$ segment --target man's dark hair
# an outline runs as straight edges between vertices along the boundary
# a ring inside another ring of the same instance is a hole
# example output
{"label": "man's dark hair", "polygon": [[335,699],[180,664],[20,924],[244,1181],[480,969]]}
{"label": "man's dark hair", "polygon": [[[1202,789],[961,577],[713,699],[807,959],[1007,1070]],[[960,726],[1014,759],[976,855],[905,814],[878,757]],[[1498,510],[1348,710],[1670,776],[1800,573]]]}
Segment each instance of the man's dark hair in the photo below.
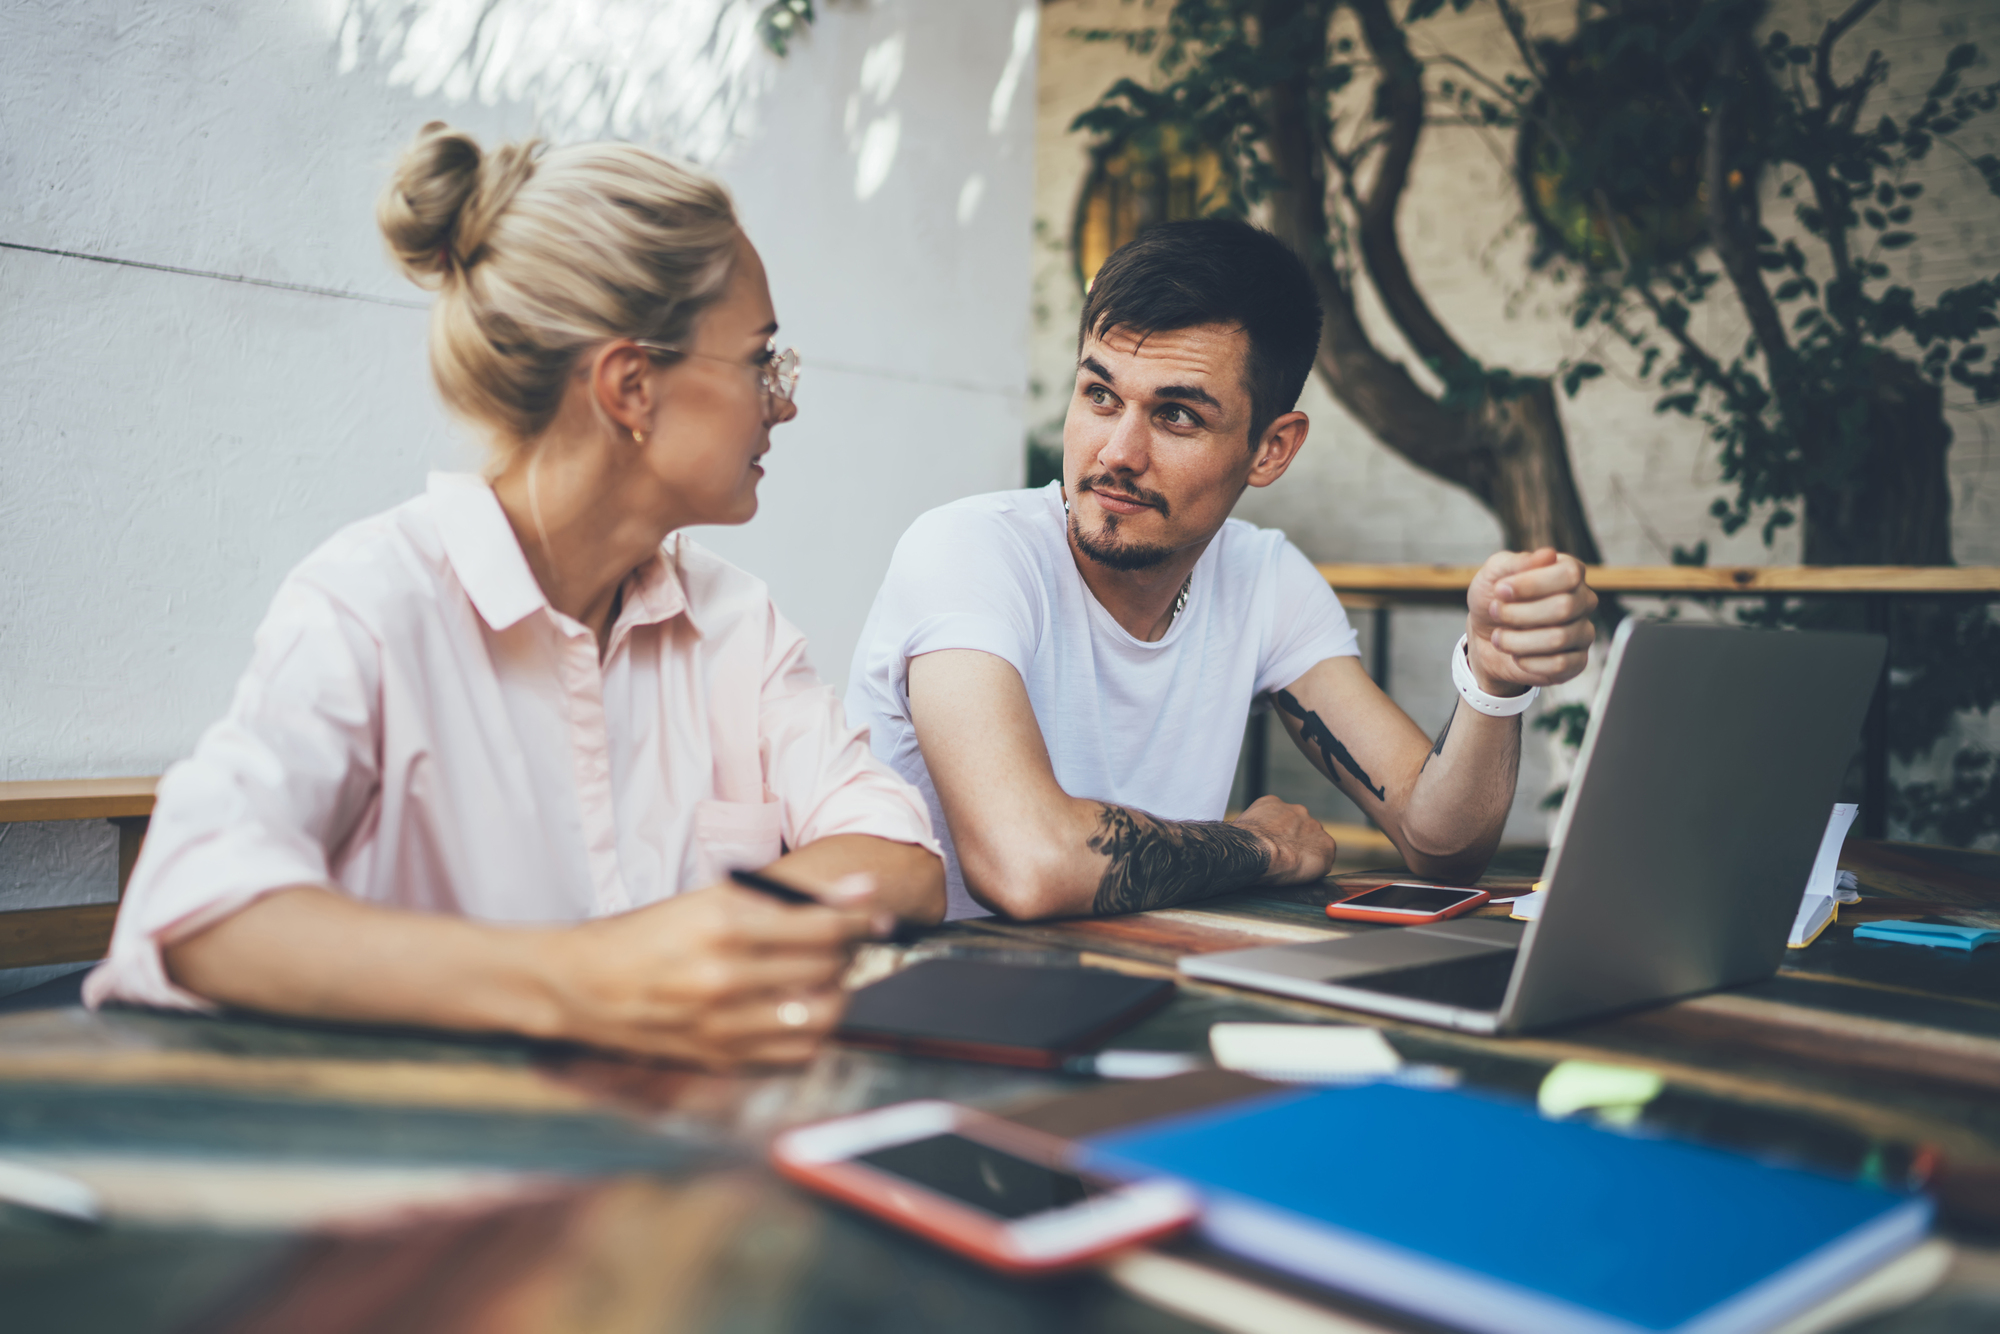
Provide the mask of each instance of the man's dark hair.
{"label": "man's dark hair", "polygon": [[1078,343],[1118,327],[1142,336],[1208,324],[1242,327],[1248,338],[1246,375],[1252,403],[1249,443],[1254,450],[1268,424],[1295,406],[1315,360],[1323,315],[1309,273],[1298,257],[1277,237],[1235,218],[1210,218],[1157,224],[1113,253],[1098,270],[1084,305]]}

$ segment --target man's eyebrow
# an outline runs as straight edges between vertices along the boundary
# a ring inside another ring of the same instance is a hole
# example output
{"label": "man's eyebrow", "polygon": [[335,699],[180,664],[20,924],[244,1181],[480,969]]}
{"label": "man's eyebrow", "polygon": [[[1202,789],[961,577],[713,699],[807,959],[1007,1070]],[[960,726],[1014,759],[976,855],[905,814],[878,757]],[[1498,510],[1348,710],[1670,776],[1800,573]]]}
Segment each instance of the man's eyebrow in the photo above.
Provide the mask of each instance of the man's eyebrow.
{"label": "man's eyebrow", "polygon": [[[1168,385],[1154,391],[1155,397],[1205,404],[1219,412],[1223,407],[1211,394],[1198,386],[1184,385]],[[1079,367],[1109,384],[1115,384],[1115,376],[1094,357],[1086,356],[1079,363]]]}
{"label": "man's eyebrow", "polygon": [[1162,387],[1155,391],[1156,397],[1202,403],[1218,411],[1222,411],[1222,406],[1211,394],[1197,386],[1170,385]]}

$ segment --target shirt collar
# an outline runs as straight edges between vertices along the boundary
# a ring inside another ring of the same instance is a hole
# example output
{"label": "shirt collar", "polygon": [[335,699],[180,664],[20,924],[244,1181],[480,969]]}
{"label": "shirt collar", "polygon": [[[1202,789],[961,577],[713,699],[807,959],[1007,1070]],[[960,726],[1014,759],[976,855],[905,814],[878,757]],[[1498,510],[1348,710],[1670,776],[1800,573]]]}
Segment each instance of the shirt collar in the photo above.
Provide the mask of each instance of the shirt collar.
{"label": "shirt collar", "polygon": [[[427,492],[435,508],[447,558],[471,602],[491,629],[501,632],[549,605],[525,558],[512,527],[489,482],[477,475],[436,472],[429,475]],[[675,545],[670,538],[668,545],[635,568],[625,582],[624,601],[615,630],[664,621],[691,610],[677,564],[666,558]]]}
{"label": "shirt collar", "polygon": [[700,629],[685,588],[677,555],[678,535],[670,535],[661,550],[635,568],[627,577],[624,587],[623,608],[618,619],[620,626],[644,625],[663,622],[677,615],[685,616],[698,634]]}

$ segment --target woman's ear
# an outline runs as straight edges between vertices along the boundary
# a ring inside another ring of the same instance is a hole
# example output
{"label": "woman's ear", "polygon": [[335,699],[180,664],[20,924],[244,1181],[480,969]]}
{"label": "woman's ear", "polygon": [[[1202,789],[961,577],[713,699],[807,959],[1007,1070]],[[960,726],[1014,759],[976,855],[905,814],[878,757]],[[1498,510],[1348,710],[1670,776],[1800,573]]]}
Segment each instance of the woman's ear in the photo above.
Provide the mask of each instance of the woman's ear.
{"label": "woman's ear", "polygon": [[1266,429],[1256,448],[1247,480],[1249,486],[1262,487],[1272,484],[1284,474],[1305,442],[1310,421],[1305,413],[1294,411],[1277,417]]}
{"label": "woman's ear", "polygon": [[607,345],[596,354],[590,366],[590,381],[593,398],[601,413],[617,427],[638,437],[648,430],[655,406],[649,375],[656,365],[648,353],[629,340],[618,340]]}

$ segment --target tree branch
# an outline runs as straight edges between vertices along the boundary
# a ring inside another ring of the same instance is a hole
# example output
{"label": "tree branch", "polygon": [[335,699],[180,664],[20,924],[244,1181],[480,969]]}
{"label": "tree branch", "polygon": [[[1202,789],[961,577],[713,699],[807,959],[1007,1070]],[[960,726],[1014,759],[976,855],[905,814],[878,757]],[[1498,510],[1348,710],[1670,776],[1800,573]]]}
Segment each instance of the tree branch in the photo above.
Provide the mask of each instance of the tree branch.
{"label": "tree branch", "polygon": [[1517,98],[1513,91],[1498,83],[1461,58],[1446,53],[1435,51],[1423,58],[1428,61],[1453,67],[1480,83],[1497,96],[1507,101],[1521,114],[1526,114],[1529,107]]}
{"label": "tree branch", "polygon": [[1727,146],[1740,140],[1732,115],[1734,103],[1726,90],[1747,45],[1747,37],[1732,37],[1723,47],[1716,72],[1719,91],[1705,130],[1703,170],[1708,194],[1710,233],[1719,257],[1745,311],[1769,369],[1773,392],[1786,418],[1797,423],[1798,388],[1791,347],[1777,306],[1764,284],[1758,258],[1758,215],[1754,189],[1730,190]]}
{"label": "tree branch", "polygon": [[[1419,466],[1482,497],[1463,445],[1465,415],[1445,410],[1401,365],[1374,346],[1359,317],[1353,294],[1333,264],[1328,244],[1327,183],[1306,80],[1302,73],[1271,86],[1269,152],[1280,185],[1271,196],[1271,229],[1306,262],[1324,309],[1324,326],[1315,367],[1343,404],[1369,432]],[[1298,12],[1296,0],[1274,0],[1264,8],[1264,32],[1282,30],[1287,15]]]}
{"label": "tree branch", "polygon": [[1880,0],[1856,0],[1846,11],[1828,24],[1817,45],[1814,66],[1814,78],[1819,94],[1821,110],[1830,115],[1834,106],[1842,101],[1842,93],[1832,75],[1831,64],[1832,50],[1837,41],[1876,5]]}
{"label": "tree branch", "polygon": [[1528,71],[1546,89],[1548,81],[1546,72],[1528,37],[1525,20],[1517,8],[1508,0],[1495,0],[1496,7],[1509,34]]}
{"label": "tree branch", "polygon": [[[1833,126],[1849,133],[1871,88],[1886,72],[1878,52],[1871,52],[1859,76],[1844,89],[1833,78],[1831,63],[1834,44],[1880,0],[1855,0],[1848,10],[1826,26],[1816,47],[1813,76],[1819,103],[1809,113],[1815,137],[1823,138]],[[1801,165],[1812,188],[1823,224],[1822,237],[1835,273],[1830,287],[1843,291],[1859,291],[1848,240],[1850,194],[1829,172],[1824,153],[1807,153]],[[1828,301],[1828,314],[1853,333],[1853,311],[1846,301]]]}
{"label": "tree branch", "polygon": [[1360,251],[1370,280],[1393,322],[1420,357],[1446,370],[1467,362],[1467,354],[1432,312],[1411,278],[1396,231],[1396,215],[1423,127],[1426,106],[1421,65],[1409,51],[1404,33],[1384,0],[1343,0],[1359,19],[1365,41],[1382,71],[1376,104],[1389,123],[1376,176],[1359,209]]}

